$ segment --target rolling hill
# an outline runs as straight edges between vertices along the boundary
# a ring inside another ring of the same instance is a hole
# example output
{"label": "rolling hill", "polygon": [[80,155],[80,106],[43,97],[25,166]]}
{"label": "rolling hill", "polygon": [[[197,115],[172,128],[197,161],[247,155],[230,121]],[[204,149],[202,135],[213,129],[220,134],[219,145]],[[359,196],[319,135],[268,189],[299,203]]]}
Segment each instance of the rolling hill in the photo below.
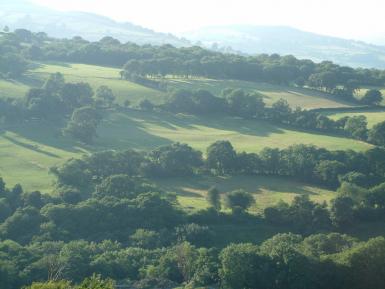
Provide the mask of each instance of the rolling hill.
{"label": "rolling hill", "polygon": [[308,58],[317,62],[325,60],[330,60],[342,65],[346,65],[356,67],[370,67],[385,68],[385,47],[373,45],[364,42],[333,37],[302,31],[294,28],[283,26],[263,26],[241,25],[231,25],[227,26],[221,26],[207,27],[181,35],[194,42],[197,42],[204,46],[213,48],[224,47],[230,47],[235,50],[247,54],[252,54],[265,53],[269,54],[276,53],[284,55],[291,54],[299,58]]}
{"label": "rolling hill", "polygon": [[128,22],[124,23],[117,22],[107,17],[83,12],[65,12],[52,10],[29,2],[25,0],[15,0],[11,1],[0,1],[0,27],[8,26],[12,29],[25,28],[35,32],[45,31],[49,36],[63,38],[71,38],[75,36],[80,36],[91,41],[97,41],[106,36],[111,36],[123,42],[133,42],[139,44],[154,44],[156,45],[169,44],[176,46],[189,46],[190,42],[186,40],[178,38],[170,34],[160,33]]}
{"label": "rolling hill", "polygon": [[236,25],[207,27],[194,31],[182,33],[178,37],[169,33],[162,33],[127,22],[121,23],[104,16],[82,12],[63,12],[42,7],[27,0],[0,1],[0,27],[8,26],[12,29],[25,28],[35,32],[45,31],[49,36],[61,38],[71,38],[77,35],[91,41],[96,41],[106,36],[111,36],[123,42],[133,42],[139,44],[151,44],[155,45],[170,44],[178,47],[198,44],[216,50],[234,53],[250,54],[267,53],[291,54],[299,58],[308,58],[316,61],[331,60],[339,64],[357,67],[366,67],[385,68],[385,47],[373,45],[364,42],[333,37],[302,31],[294,28],[282,26],[262,26]]}

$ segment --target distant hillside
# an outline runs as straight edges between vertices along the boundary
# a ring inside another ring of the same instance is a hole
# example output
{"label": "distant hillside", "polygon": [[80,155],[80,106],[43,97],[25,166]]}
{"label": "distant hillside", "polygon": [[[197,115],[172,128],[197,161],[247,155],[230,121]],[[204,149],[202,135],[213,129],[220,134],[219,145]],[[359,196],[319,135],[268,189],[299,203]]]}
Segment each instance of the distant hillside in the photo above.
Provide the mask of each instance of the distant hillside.
{"label": "distant hillside", "polygon": [[99,40],[105,36],[111,36],[118,39],[123,42],[131,41],[140,44],[153,44],[158,45],[167,43],[176,46],[188,46],[191,44],[186,40],[180,39],[170,34],[161,33],[129,23],[120,23],[106,17],[88,13],[80,12],[62,12],[49,9],[33,4],[23,0],[13,0],[11,1],[0,1],[0,27],[7,25],[12,29],[23,28],[36,32],[42,31],[53,37],[66,38],[71,38],[75,36],[80,36],[88,40],[94,41]]}
{"label": "distant hillside", "polygon": [[357,67],[368,67],[385,68],[385,47],[372,45],[362,42],[315,34],[288,27],[269,26],[230,25],[232,26],[223,26],[209,27],[183,34],[184,37],[194,42],[199,42],[206,47],[215,48],[223,48],[230,47],[234,50],[249,54],[266,53],[291,54],[300,58],[309,58],[315,61],[330,60],[343,65],[347,65]]}
{"label": "distant hillside", "polygon": [[129,41],[139,44],[150,44],[159,45],[167,43],[178,47],[187,46],[197,43],[203,46],[222,52],[237,52],[247,54],[268,53],[291,54],[299,58],[308,58],[315,61],[330,60],[342,65],[357,67],[372,67],[385,69],[385,47],[373,45],[362,42],[320,35],[303,31],[288,27],[237,25],[209,27],[187,33],[182,34],[180,38],[168,33],[161,33],[130,23],[121,23],[104,16],[82,12],[60,12],[33,4],[26,0],[14,0],[10,1],[0,1],[0,29],[7,24],[11,29],[24,28],[36,32],[44,31],[51,36],[61,38],[71,38],[75,36],[79,36],[91,41],[99,40],[105,36],[111,36],[123,42]]}

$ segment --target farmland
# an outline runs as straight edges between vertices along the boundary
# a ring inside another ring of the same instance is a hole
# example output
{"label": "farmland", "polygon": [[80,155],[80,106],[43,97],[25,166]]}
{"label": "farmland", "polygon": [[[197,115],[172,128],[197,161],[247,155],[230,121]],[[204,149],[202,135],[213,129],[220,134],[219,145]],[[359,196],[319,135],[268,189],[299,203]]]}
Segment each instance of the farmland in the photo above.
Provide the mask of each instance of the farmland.
{"label": "farmland", "polygon": [[10,183],[20,182],[30,190],[35,189],[48,190],[52,183],[54,177],[48,174],[49,167],[60,163],[71,157],[78,157],[87,152],[109,149],[122,149],[133,148],[139,150],[151,149],[174,142],[186,143],[199,150],[204,152],[209,145],[217,140],[230,140],[238,151],[258,152],[265,147],[277,147],[282,148],[299,143],[312,144],[334,150],[347,148],[361,151],[370,148],[369,144],[347,138],[302,132],[282,128],[263,122],[227,117],[198,117],[187,115],[176,115],[129,110],[128,112],[114,113],[107,114],[98,130],[98,137],[92,146],[85,146],[61,135],[60,128],[52,124],[44,122],[31,122],[5,129],[0,136],[0,152],[2,159],[1,175]]}

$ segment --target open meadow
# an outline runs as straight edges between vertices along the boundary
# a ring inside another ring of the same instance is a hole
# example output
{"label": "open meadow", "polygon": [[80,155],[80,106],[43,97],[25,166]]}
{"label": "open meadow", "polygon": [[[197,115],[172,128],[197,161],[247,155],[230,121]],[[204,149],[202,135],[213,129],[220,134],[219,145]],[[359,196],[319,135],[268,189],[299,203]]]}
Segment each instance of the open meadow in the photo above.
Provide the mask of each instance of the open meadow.
{"label": "open meadow", "polygon": [[63,74],[67,82],[88,82],[95,91],[100,85],[105,85],[111,88],[116,96],[116,101],[121,104],[128,99],[132,104],[136,104],[143,99],[148,99],[154,103],[161,103],[164,99],[164,93],[132,82],[120,79],[120,73],[121,69],[92,65],[83,64],[49,63],[45,64],[37,64],[35,68],[29,71],[25,76],[15,80],[9,81],[0,79],[0,96],[5,97],[23,97],[30,87],[41,87],[50,74],[58,72]]}
{"label": "open meadow", "polygon": [[169,79],[167,82],[169,88],[200,89],[208,90],[217,95],[220,95],[221,91],[226,88],[241,88],[247,91],[257,91],[262,95],[266,104],[270,105],[280,99],[285,99],[293,108],[298,107],[305,109],[348,107],[354,106],[354,104],[339,100],[337,100],[328,94],[311,89],[304,88],[300,88],[278,85],[274,85],[266,83],[242,81],[238,80],[219,80],[199,78],[197,79]]}
{"label": "open meadow", "polygon": [[380,109],[376,110],[365,110],[346,112],[340,112],[336,111],[328,113],[329,112],[325,112],[325,114],[329,116],[331,119],[336,120],[346,116],[354,116],[363,115],[367,118],[368,124],[368,128],[370,128],[377,123],[385,121],[385,109]]}
{"label": "open meadow", "polygon": [[159,113],[128,110],[127,112],[113,113],[107,113],[98,130],[98,136],[92,146],[86,146],[71,139],[62,136],[60,125],[40,121],[30,122],[3,129],[0,136],[0,154],[2,161],[0,168],[0,173],[10,184],[21,183],[29,190],[38,190],[48,191],[52,184],[53,176],[48,173],[49,168],[62,162],[71,157],[79,157],[84,153],[109,149],[129,149],[146,150],[177,142],[186,143],[203,152],[212,143],[218,140],[230,140],[237,151],[258,152],[265,147],[274,147],[283,148],[298,143],[311,144],[333,150],[352,149],[358,151],[364,151],[372,146],[360,141],[346,138],[285,129],[264,122],[221,116],[205,117],[186,115],[173,115],[166,113]]}

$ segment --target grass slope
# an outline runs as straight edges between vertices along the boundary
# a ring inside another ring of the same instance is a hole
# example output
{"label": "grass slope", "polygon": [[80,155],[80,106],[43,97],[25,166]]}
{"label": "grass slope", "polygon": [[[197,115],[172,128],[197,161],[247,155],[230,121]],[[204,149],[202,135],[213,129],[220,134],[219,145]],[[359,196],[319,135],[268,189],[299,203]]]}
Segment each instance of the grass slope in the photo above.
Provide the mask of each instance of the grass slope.
{"label": "grass slope", "polygon": [[282,148],[301,143],[312,144],[332,150],[338,150],[351,149],[359,151],[370,148],[370,144],[346,138],[292,130],[281,128],[265,122],[253,120],[247,120],[231,117],[214,116],[210,117],[183,115],[184,114],[174,115],[163,113],[143,112],[133,110],[127,113],[114,113],[104,120],[99,131],[100,137],[96,142],[99,146],[106,147],[112,145],[117,148],[133,147],[139,149],[153,148],[174,142],[181,142],[186,143],[199,150],[205,151],[208,145],[218,140],[230,140],[238,151],[258,152],[265,147],[277,147]]}
{"label": "grass slope", "polygon": [[298,106],[305,109],[325,108],[348,107],[354,106],[352,104],[338,100],[327,94],[314,90],[303,88],[299,88],[261,83],[233,80],[223,80],[201,79],[168,79],[169,87],[191,89],[191,88],[208,90],[215,94],[219,95],[224,88],[242,88],[250,91],[255,90],[262,94],[267,105],[270,105],[281,98],[285,99],[293,108]]}
{"label": "grass slope", "polygon": [[[81,64],[73,64],[52,62],[50,63],[38,64],[23,77],[14,81],[0,80],[0,96],[13,97],[22,97],[29,87],[40,87],[50,74],[57,72],[62,73],[68,82],[88,82],[95,90],[101,85],[107,85],[112,89],[117,97],[117,101],[122,104],[126,100],[130,100],[132,104],[136,104],[142,99],[148,99],[155,103],[160,103],[164,101],[164,93],[144,86],[120,79],[119,73],[121,69],[101,66]],[[336,99],[325,93],[309,89],[268,84],[243,81],[231,80],[193,79],[170,79],[166,80],[169,88],[205,89],[219,95],[222,90],[226,88],[242,88],[246,90],[256,90],[264,96],[265,102],[269,105],[281,98],[286,99],[293,108],[299,106],[306,109],[323,108],[349,107],[354,105]]]}
{"label": "grass slope", "polygon": [[121,104],[126,100],[128,100],[134,104],[138,103],[141,99],[148,99],[155,103],[161,103],[164,99],[164,93],[144,86],[120,79],[119,73],[121,69],[106,67],[92,65],[78,64],[52,63],[37,65],[35,69],[31,70],[23,77],[15,81],[0,80],[0,96],[11,97],[22,97],[28,89],[30,87],[40,87],[49,76],[50,74],[58,72],[63,74],[67,82],[88,82],[95,91],[100,85],[106,85],[112,89],[117,98],[117,102]]}
{"label": "grass slope", "polygon": [[126,112],[108,113],[97,131],[99,136],[92,146],[84,146],[73,140],[60,135],[60,125],[44,122],[30,122],[20,125],[3,129],[0,134],[0,156],[2,161],[0,167],[0,173],[10,185],[19,182],[29,190],[38,190],[48,191],[53,181],[53,176],[48,174],[49,167],[60,163],[71,157],[79,157],[83,154],[94,151],[109,149],[123,149],[132,148],[140,150],[145,150],[176,142],[188,143],[193,147],[204,152],[208,145],[218,140],[230,140],[238,151],[258,152],[265,147],[286,147],[293,144],[300,143],[313,144],[333,150],[338,149],[353,149],[358,151],[368,149],[371,145],[351,139],[301,132],[281,128],[262,122],[226,117],[198,117],[182,115],[176,116],[164,113],[144,112],[131,110]]}
{"label": "grass slope", "polygon": [[377,123],[385,121],[385,110],[380,110],[372,111],[374,110],[371,110],[367,111],[347,112],[339,112],[327,113],[327,114],[331,119],[336,120],[346,116],[355,116],[362,115],[366,116],[368,123],[368,127],[370,128]]}
{"label": "grass slope", "polygon": [[166,191],[175,192],[180,203],[183,207],[189,210],[194,210],[207,208],[208,204],[205,198],[208,189],[213,186],[217,187],[221,193],[226,193],[238,189],[242,189],[253,194],[256,202],[251,211],[255,213],[262,213],[264,208],[275,204],[280,201],[291,202],[296,195],[309,195],[309,198],[317,202],[329,201],[334,198],[336,193],[328,190],[306,185],[306,184],[283,178],[260,176],[244,176],[220,177],[196,176],[198,177],[167,179],[158,179],[152,180]]}

